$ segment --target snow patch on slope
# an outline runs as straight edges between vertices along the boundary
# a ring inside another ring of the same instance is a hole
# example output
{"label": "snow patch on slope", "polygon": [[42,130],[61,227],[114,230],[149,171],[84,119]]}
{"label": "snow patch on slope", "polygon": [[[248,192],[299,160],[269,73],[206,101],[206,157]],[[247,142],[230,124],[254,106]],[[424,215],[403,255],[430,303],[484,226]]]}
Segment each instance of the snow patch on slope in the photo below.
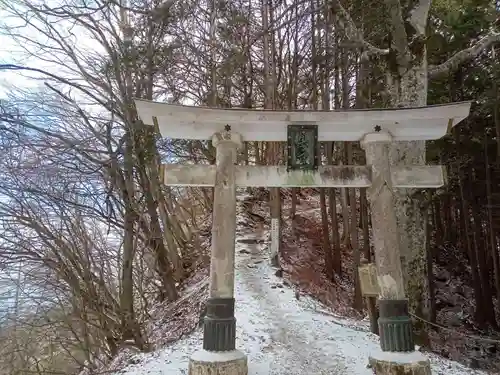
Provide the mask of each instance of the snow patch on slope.
{"label": "snow patch on slope", "polygon": [[[266,233],[246,233],[242,228],[236,238],[255,238],[255,243],[243,244],[236,242],[236,288],[237,348],[248,355],[249,375],[318,375],[322,374],[337,375],[351,374],[358,375],[373,375],[372,370],[366,367],[370,354],[379,352],[378,336],[367,332],[367,323],[332,316],[311,299],[304,297],[297,298],[295,291],[282,283],[269,265],[268,245],[263,241],[266,237]],[[187,374],[189,358],[194,352],[202,348],[202,332],[200,328],[191,335],[156,352],[145,355],[137,355],[134,359],[134,364],[114,375],[176,375]],[[431,361],[434,375],[460,375],[485,374],[484,372],[472,370],[452,361],[431,354],[427,356]]]}

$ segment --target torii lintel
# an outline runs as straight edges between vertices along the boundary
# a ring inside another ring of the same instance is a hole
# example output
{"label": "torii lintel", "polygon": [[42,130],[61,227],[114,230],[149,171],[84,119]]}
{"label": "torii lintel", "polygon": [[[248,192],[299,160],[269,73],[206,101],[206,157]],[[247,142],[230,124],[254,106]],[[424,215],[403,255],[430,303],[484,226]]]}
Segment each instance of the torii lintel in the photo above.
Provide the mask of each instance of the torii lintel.
{"label": "torii lintel", "polygon": [[136,99],[135,103],[139,116],[144,123],[150,125],[157,123],[162,136],[170,138],[208,140],[213,134],[222,130],[227,123],[231,126],[231,130],[239,133],[245,141],[287,141],[287,126],[291,124],[312,124],[318,126],[318,141],[358,141],[366,134],[372,132],[379,126],[391,133],[394,141],[431,140],[442,138],[449,129],[457,124],[469,115],[471,102],[465,102],[410,108],[382,109],[319,111],[302,110],[298,111],[253,110],[243,109],[227,109],[179,105]]}

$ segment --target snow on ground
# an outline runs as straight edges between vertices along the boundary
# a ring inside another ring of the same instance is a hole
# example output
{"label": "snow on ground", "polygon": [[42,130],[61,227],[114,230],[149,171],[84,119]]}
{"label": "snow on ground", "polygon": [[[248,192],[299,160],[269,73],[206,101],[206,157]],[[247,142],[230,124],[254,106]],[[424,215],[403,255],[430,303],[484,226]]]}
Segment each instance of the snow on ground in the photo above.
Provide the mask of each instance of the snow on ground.
{"label": "snow on ground", "polygon": [[[249,375],[318,375],[322,374],[337,375],[351,374],[356,375],[372,375],[372,370],[366,367],[369,354],[379,351],[378,337],[366,331],[364,322],[333,317],[329,314],[319,311],[318,304],[306,297],[298,297],[294,290],[283,284],[281,279],[274,275],[275,271],[270,267],[265,237],[266,233],[251,233],[249,229],[240,228],[237,235],[236,254],[236,290],[237,348],[248,355]],[[198,328],[193,334],[169,346],[150,354],[136,356],[132,365],[113,375],[176,375],[187,374],[189,355],[202,348],[202,331]],[[431,360],[433,368],[433,375],[458,375],[487,374],[480,371],[474,371],[459,364],[431,354],[427,354]],[[245,238],[262,240],[250,244],[238,242]]]}

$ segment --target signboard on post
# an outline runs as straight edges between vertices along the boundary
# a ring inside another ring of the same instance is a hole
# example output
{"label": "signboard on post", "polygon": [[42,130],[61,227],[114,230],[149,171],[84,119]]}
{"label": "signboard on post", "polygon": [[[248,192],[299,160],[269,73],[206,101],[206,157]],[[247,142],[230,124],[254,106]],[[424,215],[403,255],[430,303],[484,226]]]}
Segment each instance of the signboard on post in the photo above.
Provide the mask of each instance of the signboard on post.
{"label": "signboard on post", "polygon": [[280,226],[279,219],[275,218],[272,218],[271,221],[271,259],[272,259],[277,256],[278,256],[280,238],[279,237],[280,231],[279,224]]}
{"label": "signboard on post", "polygon": [[377,273],[376,265],[372,263],[369,263],[358,267],[358,271],[360,283],[361,291],[362,295],[369,297],[376,297],[380,294],[380,289],[378,284]]}

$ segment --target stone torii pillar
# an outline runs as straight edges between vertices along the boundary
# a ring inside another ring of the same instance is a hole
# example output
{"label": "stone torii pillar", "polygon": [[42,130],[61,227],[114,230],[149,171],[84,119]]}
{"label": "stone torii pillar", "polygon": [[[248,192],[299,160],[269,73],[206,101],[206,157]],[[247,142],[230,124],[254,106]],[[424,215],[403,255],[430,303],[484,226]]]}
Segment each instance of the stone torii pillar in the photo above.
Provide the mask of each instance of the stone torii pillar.
{"label": "stone torii pillar", "polygon": [[[370,363],[377,375],[398,375],[402,374],[419,375],[431,375],[430,362],[421,354],[415,351],[412,323],[410,319],[400,258],[400,245],[397,218],[394,206],[393,187],[389,157],[389,147],[393,139],[390,133],[379,128],[377,132],[366,134],[361,141],[361,146],[365,149],[367,163],[372,169],[372,185],[367,190],[371,211],[373,240],[379,292],[379,334],[382,353],[371,354]],[[394,352],[399,353],[396,358]]]}
{"label": "stone torii pillar", "polygon": [[[393,189],[390,173],[389,156],[389,146],[392,141],[392,136],[387,132],[378,132],[365,135],[361,142],[361,146],[365,149],[367,164],[372,167],[372,185],[367,191],[371,209],[373,240],[378,277],[380,310],[387,313],[381,315],[385,317],[387,314],[398,313],[394,316],[408,316],[408,302],[406,298],[400,256],[400,243],[396,213],[394,208]],[[392,330],[393,326],[388,327],[385,322],[380,324],[384,327],[381,332],[381,344],[383,350],[392,349],[398,351],[414,351],[413,340],[409,339],[412,335],[411,322],[405,320],[403,324],[399,325],[402,335],[408,340],[401,341],[399,335],[394,335],[395,341],[391,340],[392,336],[386,330]]]}
{"label": "stone torii pillar", "polygon": [[248,373],[246,355],[236,349],[235,343],[236,333],[236,320],[234,314],[235,303],[234,294],[235,246],[236,220],[236,192],[235,169],[237,152],[242,146],[241,136],[237,133],[232,133],[230,126],[226,124],[225,131],[215,133],[212,138],[213,145],[216,149],[216,155],[211,250],[209,296],[207,303],[207,313],[204,319],[203,350],[192,354],[189,365],[189,375],[244,375]]}

